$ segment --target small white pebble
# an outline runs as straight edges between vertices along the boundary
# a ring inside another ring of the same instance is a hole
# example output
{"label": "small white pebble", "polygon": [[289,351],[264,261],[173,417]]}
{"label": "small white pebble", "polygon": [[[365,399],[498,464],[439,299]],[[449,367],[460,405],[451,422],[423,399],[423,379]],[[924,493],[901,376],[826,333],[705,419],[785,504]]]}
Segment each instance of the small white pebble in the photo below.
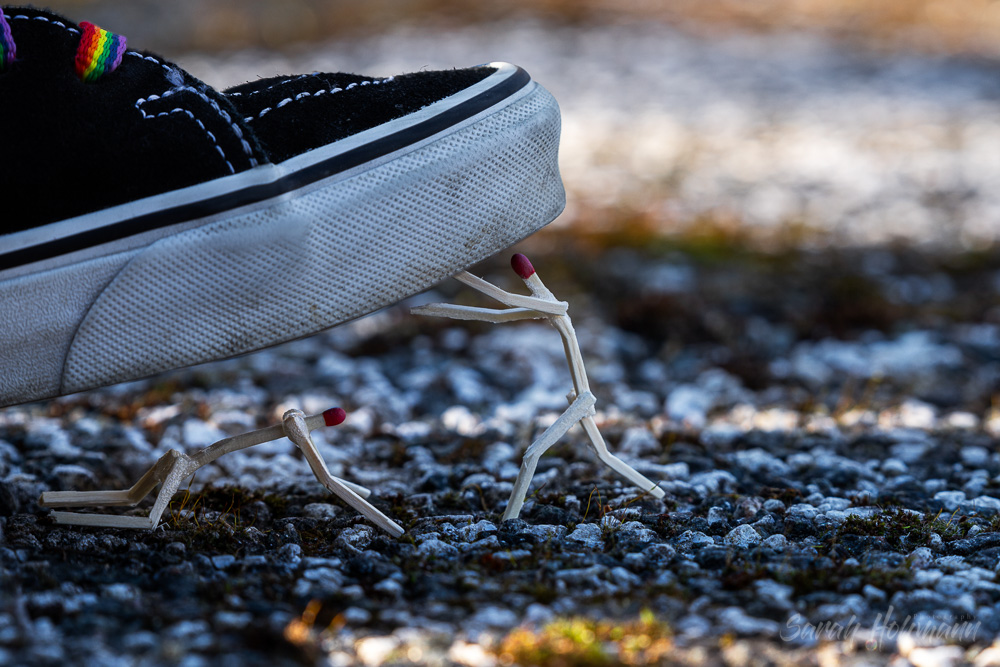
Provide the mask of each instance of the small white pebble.
{"label": "small white pebble", "polygon": [[952,511],[958,509],[960,505],[966,501],[966,494],[961,491],[942,491],[935,493],[934,498],[933,499],[941,503],[945,510]]}
{"label": "small white pebble", "polygon": [[783,550],[787,548],[788,542],[786,537],[781,534],[777,534],[770,536],[763,541],[763,545],[774,550]]}
{"label": "small white pebble", "polygon": [[744,524],[735,528],[726,535],[725,542],[727,545],[739,547],[747,547],[758,544],[762,541],[760,536],[753,527]]}

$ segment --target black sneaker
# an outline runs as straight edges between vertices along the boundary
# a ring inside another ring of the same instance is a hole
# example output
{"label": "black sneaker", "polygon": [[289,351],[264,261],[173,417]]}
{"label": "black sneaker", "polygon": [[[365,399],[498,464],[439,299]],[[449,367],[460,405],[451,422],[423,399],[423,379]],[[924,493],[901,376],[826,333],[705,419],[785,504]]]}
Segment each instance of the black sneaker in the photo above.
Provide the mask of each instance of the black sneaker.
{"label": "black sneaker", "polygon": [[250,351],[317,332],[410,296],[524,238],[552,220],[565,204],[557,166],[559,111],[554,99],[521,69],[505,63],[384,78],[323,73],[259,80],[220,93],[158,56],[125,50],[125,38],[39,10],[5,7],[0,25],[0,127],[4,128],[0,165],[0,406],[69,393]]}

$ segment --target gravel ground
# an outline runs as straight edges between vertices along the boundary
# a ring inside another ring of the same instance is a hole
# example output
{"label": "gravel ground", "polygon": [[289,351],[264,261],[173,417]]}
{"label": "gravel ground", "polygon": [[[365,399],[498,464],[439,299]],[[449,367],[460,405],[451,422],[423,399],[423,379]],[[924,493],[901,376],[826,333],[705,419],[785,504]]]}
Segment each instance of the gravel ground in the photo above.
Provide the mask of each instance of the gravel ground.
{"label": "gravel ground", "polygon": [[[599,402],[598,422],[613,449],[667,491],[663,501],[646,498],[595,462],[577,428],[541,460],[521,521],[499,522],[524,446],[561,411],[569,381],[557,334],[542,324],[462,325],[408,316],[406,306],[432,299],[473,299],[455,285],[331,332],[243,358],[0,413],[0,493],[4,605],[0,610],[0,663],[278,664],[351,663],[497,664],[545,662],[543,651],[570,651],[560,664],[593,664],[573,653],[586,638],[559,644],[560,624],[587,618],[646,625],[629,631],[683,664],[772,664],[885,664],[901,653],[914,665],[996,664],[1000,628],[1000,450],[1000,413],[993,402],[1000,370],[1000,257],[929,259],[924,255],[881,251],[766,255],[676,247],[589,253],[565,246],[558,256],[536,249],[536,265],[558,296],[569,298]],[[287,440],[232,454],[199,471],[191,488],[176,497],[156,532],[54,527],[35,501],[42,490],[124,488],[171,447],[190,452],[226,435],[275,422],[289,406],[316,412],[336,404],[349,410],[347,422],[316,434],[332,472],[376,489],[376,504],[408,529],[400,540],[389,539],[323,491]],[[499,261],[478,271],[514,289]],[[596,649],[613,658],[626,642],[609,641]],[[993,320],[971,323],[983,311]]]}
{"label": "gravel ground", "polygon": [[[183,63],[213,83],[233,83],[259,74],[330,67],[380,73],[412,68],[414,56],[431,66],[504,58],[521,63],[558,95],[566,117],[564,168],[573,203],[565,221],[523,247],[557,296],[569,300],[596,394],[599,424],[612,449],[664,488],[664,501],[644,496],[596,463],[577,428],[542,458],[520,521],[499,522],[524,448],[564,409],[569,380],[557,334],[543,324],[468,325],[410,317],[406,307],[435,299],[485,304],[456,284],[318,336],[252,355],[80,395],[0,410],[0,664],[466,664],[917,665],[1000,665],[1000,254],[980,249],[1000,231],[995,187],[997,86],[992,64],[846,53],[800,36],[703,41],[642,26],[550,30],[530,24],[441,36],[405,33],[295,56],[188,57]],[[232,454],[201,470],[152,532],[56,527],[36,503],[41,491],[125,488],[170,448],[192,452],[224,436],[273,423],[291,406],[313,413],[337,404],[349,411],[346,423],[315,434],[333,473],[374,488],[377,505],[408,529],[401,539],[386,538],[323,490],[287,440]],[[614,206],[623,209],[609,221],[645,215],[659,234],[730,216],[755,239],[808,226],[804,247],[765,254],[718,235],[642,236],[601,226]],[[476,269],[495,282],[517,289],[504,257]],[[906,234],[910,249],[858,248]]]}

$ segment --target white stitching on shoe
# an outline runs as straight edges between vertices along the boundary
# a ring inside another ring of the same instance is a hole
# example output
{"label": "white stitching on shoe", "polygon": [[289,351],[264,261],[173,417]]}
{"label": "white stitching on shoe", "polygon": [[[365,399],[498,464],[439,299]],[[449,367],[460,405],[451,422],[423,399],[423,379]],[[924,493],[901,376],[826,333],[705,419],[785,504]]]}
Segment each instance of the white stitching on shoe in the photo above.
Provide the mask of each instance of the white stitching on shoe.
{"label": "white stitching on shoe", "polygon": [[[265,88],[249,92],[245,96],[248,97],[264,92],[291,82],[297,81],[306,78],[319,76],[320,72],[313,72],[308,74],[304,74],[294,77],[285,79]],[[223,94],[229,97],[244,96],[243,92],[231,92],[233,93],[224,92]]]}
{"label": "white stitching on shoe", "polygon": [[[136,103],[137,109],[143,102],[153,100],[168,96],[174,91],[186,90],[194,92],[211,105],[230,126],[241,143],[243,150],[247,157],[251,167],[256,167],[259,163],[253,155],[252,150],[239,127],[225,111],[220,108],[216,102],[200,91],[194,88],[186,86],[182,86],[169,90],[162,95],[153,95],[145,99],[140,98]],[[212,133],[205,128],[204,124],[196,118],[189,112],[188,114],[206,133],[216,149],[222,156],[230,170],[230,173],[236,173],[234,168]],[[129,51],[126,55],[131,55],[158,65],[164,70],[166,78],[170,81],[173,69],[164,62],[156,58],[133,51]],[[150,116],[140,109],[144,118],[156,117]]]}
{"label": "white stitching on shoe", "polygon": [[250,116],[243,118],[247,123],[260,118],[274,110],[285,106],[294,101],[298,101],[307,97],[316,97],[323,94],[333,94],[346,91],[359,86],[378,85],[390,82],[395,78],[391,76],[384,79],[378,80],[368,80],[361,82],[352,83],[342,88],[323,89],[312,93],[304,91],[298,94],[294,97],[285,98],[280,101],[273,107],[267,107],[262,110],[255,116]]}
{"label": "white stitching on shoe", "polygon": [[153,63],[158,65],[162,68],[168,73],[172,70],[167,64],[160,60],[151,56],[145,55],[141,53],[134,51],[127,51],[126,55],[137,57],[143,60],[146,60]]}
{"label": "white stitching on shoe", "polygon": [[[211,105],[230,126],[239,140],[252,168],[258,166],[258,162],[253,155],[253,151],[239,127],[232,119],[229,114],[220,108],[216,102],[200,91],[186,86],[180,88],[194,92]],[[73,34],[80,34],[79,30],[72,28],[61,22],[42,16],[31,17],[20,14],[12,16],[4,14],[4,18],[8,20],[38,20],[58,26]],[[214,146],[222,155],[232,174],[236,172],[215,139],[214,135],[205,128],[204,124],[197,120],[191,112],[187,113],[207,133]],[[169,74],[171,70],[165,63],[155,58],[133,51],[125,53],[157,64]],[[172,91],[168,91],[160,96],[152,95],[148,100],[156,99],[169,95]],[[141,97],[136,104],[137,109],[145,101]],[[153,117],[139,109],[145,119]]]}
{"label": "white stitching on shoe", "polygon": [[[177,86],[166,91],[159,95],[154,94],[146,98],[140,98],[136,103],[136,109],[146,102],[167,97],[180,92],[193,92],[206,102],[213,107],[223,120],[229,124],[234,133],[241,143],[244,152],[249,160],[251,167],[256,167],[259,163],[253,156],[252,150],[239,127],[227,112],[219,107],[215,100],[211,99],[202,91],[190,86]],[[232,166],[227,159],[227,163],[232,169]],[[143,112],[144,118],[149,116]]]}
{"label": "white stitching on shoe", "polygon": [[258,166],[257,160],[253,157],[252,150],[239,127],[232,119],[228,112],[220,108],[216,101],[208,97],[204,92],[189,86],[180,86],[171,89],[165,92],[160,96],[150,96],[149,100],[157,99],[157,97],[166,97],[177,92],[188,91],[193,92],[212,106],[215,110],[230,126],[236,136],[240,141],[244,152],[248,158],[252,167]]}
{"label": "white stitching on shoe", "polygon": [[8,20],[38,20],[52,24],[62,28],[74,34],[80,34],[79,30],[70,27],[59,21],[53,20],[43,16],[37,16],[31,17],[24,15],[16,15],[12,16],[4,13],[4,18]]}
{"label": "white stitching on shoe", "polygon": [[[200,128],[204,131],[215,148],[223,158],[231,174],[235,173],[235,169],[218,143],[214,134],[205,127],[205,126],[190,110],[177,107],[169,111],[152,114],[148,114],[141,108],[141,104],[148,100],[140,98],[135,105],[142,115],[144,119],[166,116],[173,113],[183,113],[196,122]],[[158,96],[152,96],[151,100]]]}

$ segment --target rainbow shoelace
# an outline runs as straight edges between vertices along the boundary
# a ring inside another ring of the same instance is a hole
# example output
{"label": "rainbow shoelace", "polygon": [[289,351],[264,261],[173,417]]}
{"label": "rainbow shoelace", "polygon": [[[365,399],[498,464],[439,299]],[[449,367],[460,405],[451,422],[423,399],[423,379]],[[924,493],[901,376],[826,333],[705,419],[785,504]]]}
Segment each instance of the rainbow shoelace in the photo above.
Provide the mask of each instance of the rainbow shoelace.
{"label": "rainbow shoelace", "polygon": [[82,34],[75,58],[75,67],[78,77],[85,82],[94,82],[104,75],[116,69],[121,61],[126,49],[126,40],[124,36],[112,33],[84,20],[80,25]]}
{"label": "rainbow shoelace", "polygon": [[0,10],[0,71],[4,70],[14,58],[16,53],[16,47],[11,33],[10,26]]}
{"label": "rainbow shoelace", "polygon": [[[83,82],[94,82],[118,67],[126,50],[126,40],[124,36],[112,33],[88,22],[81,22],[79,27],[82,33],[75,57],[75,69],[78,76]],[[6,70],[15,59],[16,47],[7,18],[0,11],[0,71]],[[14,18],[26,18],[21,15]]]}

